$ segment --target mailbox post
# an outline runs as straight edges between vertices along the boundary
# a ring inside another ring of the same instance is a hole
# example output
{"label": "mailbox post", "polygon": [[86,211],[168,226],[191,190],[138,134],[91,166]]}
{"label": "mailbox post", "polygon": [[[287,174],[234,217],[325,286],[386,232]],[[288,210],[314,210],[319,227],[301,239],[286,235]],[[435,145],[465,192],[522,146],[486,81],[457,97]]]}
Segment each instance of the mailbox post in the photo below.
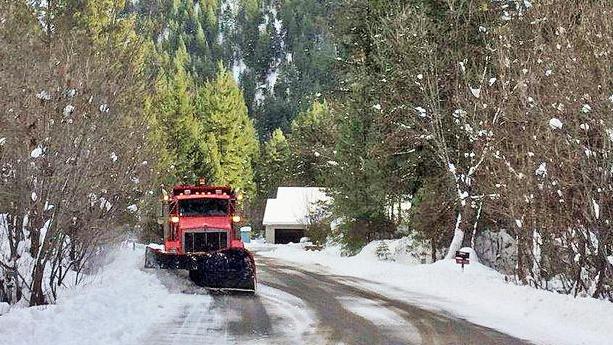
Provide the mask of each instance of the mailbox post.
{"label": "mailbox post", "polygon": [[462,270],[463,272],[464,270],[464,265],[470,264],[470,258],[469,260],[470,252],[456,251],[455,259],[457,264],[461,264]]}

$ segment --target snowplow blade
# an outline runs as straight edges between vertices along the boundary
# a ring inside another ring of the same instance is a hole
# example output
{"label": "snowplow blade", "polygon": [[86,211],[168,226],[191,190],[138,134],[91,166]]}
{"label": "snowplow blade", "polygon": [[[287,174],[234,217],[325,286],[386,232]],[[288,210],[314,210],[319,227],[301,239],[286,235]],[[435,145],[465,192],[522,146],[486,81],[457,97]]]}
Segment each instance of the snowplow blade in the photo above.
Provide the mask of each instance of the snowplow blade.
{"label": "snowplow blade", "polygon": [[194,257],[187,255],[179,255],[171,253],[167,253],[157,249],[154,249],[150,247],[146,247],[145,260],[145,268],[168,269],[186,269],[191,270],[197,268],[197,261]]}
{"label": "snowplow blade", "polygon": [[190,271],[189,275],[191,280],[196,284],[205,288],[222,290],[237,291],[254,292],[256,287],[256,268],[254,258],[250,252],[242,248],[230,248],[218,251],[207,253],[197,253],[185,255],[179,255],[165,252],[147,247],[145,257],[145,268],[172,269],[186,269]]}
{"label": "snowplow blade", "polygon": [[253,292],[255,291],[256,283],[256,271],[255,262],[251,253],[244,249],[240,248],[232,248],[214,252],[198,257],[196,270],[190,270],[190,277],[197,285],[212,289]]}

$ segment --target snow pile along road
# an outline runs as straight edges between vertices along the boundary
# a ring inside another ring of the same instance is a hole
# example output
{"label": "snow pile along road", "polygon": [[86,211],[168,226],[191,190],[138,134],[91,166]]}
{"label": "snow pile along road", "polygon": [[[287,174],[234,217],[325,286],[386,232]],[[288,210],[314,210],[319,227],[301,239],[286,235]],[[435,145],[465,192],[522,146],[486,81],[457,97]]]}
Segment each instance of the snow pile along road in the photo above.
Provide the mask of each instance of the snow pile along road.
{"label": "snow pile along road", "polygon": [[[150,331],[150,327],[164,317],[178,313],[174,308],[182,303],[175,303],[177,299],[194,297],[189,295],[171,294],[155,275],[141,270],[143,263],[143,247],[139,245],[134,252],[131,248],[121,248],[111,254],[114,259],[92,283],[61,290],[57,305],[52,305],[30,308],[13,309],[7,314],[0,317],[0,344],[23,345],[39,344],[87,345],[121,345],[135,344]],[[202,299],[211,299],[207,296],[197,296]]]}
{"label": "snow pile along road", "polygon": [[305,251],[300,245],[270,245],[268,249],[258,251],[259,255],[280,259],[297,264],[301,269],[322,271],[322,265],[327,274],[360,278],[366,280],[361,287],[393,298],[410,302],[428,309],[448,312],[472,322],[521,338],[530,340],[538,344],[565,345],[610,345],[612,340],[613,320],[613,303],[589,298],[577,298],[535,289],[506,282],[504,276],[489,268],[473,261],[462,270],[453,260],[439,261],[432,264],[414,265],[378,260],[372,249],[377,246],[367,246],[364,252],[353,257],[338,257],[337,250],[319,251]]}

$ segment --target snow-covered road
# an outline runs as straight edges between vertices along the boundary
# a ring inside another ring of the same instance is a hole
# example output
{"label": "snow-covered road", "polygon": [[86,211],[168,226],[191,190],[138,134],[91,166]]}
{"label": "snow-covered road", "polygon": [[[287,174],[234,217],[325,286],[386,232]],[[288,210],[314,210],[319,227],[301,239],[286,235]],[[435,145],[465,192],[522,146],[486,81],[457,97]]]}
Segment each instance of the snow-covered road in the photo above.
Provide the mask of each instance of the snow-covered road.
{"label": "snow-covered road", "polygon": [[528,344],[523,341],[451,316],[421,309],[410,304],[358,288],[363,283],[353,278],[324,275],[287,265],[276,259],[257,257],[259,284],[257,295],[246,295],[210,294],[188,282],[186,273],[160,272],[160,279],[172,292],[190,296],[177,300],[174,306],[165,309],[175,311],[155,323],[147,335],[140,340],[142,345],[169,344],[394,344]]}
{"label": "snow-covered road", "polygon": [[0,345],[61,345],[250,344],[455,344],[527,344],[504,333],[545,345],[610,345],[611,306],[608,302],[589,299],[576,299],[506,283],[494,272],[473,263],[463,274],[452,264],[412,265],[374,261],[363,257],[345,258],[322,252],[309,252],[289,246],[254,246],[252,250],[260,250],[257,256],[259,287],[256,295],[213,294],[193,284],[185,271],[143,269],[144,246],[127,244],[118,247],[109,254],[110,263],[83,285],[61,289],[57,304],[31,308],[16,306],[0,317]]}
{"label": "snow-covered road", "polygon": [[172,315],[168,315],[154,324],[149,333],[140,343],[147,345],[190,344],[286,344],[295,343],[308,344],[322,343],[316,331],[316,321],[308,307],[298,298],[263,284],[259,285],[257,294],[231,294],[211,292],[189,283],[187,274],[180,271],[174,272],[160,272],[163,282],[172,291],[190,296],[189,300],[183,299],[171,310],[177,311]]}

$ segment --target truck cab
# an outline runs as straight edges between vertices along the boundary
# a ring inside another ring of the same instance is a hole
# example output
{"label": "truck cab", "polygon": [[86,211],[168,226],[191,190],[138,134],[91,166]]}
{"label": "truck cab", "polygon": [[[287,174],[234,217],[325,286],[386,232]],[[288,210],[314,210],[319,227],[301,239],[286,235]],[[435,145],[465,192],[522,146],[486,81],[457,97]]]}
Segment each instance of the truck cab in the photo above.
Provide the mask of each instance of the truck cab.
{"label": "truck cab", "polygon": [[229,186],[215,186],[207,185],[201,180],[197,185],[177,185],[168,193],[162,188],[162,205],[158,222],[162,227],[164,234],[164,245],[151,244],[146,247],[145,258],[145,268],[168,269],[184,269],[189,271],[190,279],[198,285],[208,288],[249,292],[255,292],[256,284],[256,267],[253,255],[245,249],[239,235],[237,227],[241,219],[236,213],[236,204],[242,197]]}
{"label": "truck cab", "polygon": [[207,186],[201,185],[193,186],[181,185],[173,188],[172,193],[168,198],[167,209],[164,213],[168,214],[164,230],[165,236],[165,251],[178,254],[189,254],[215,251],[228,248],[243,247],[236,230],[236,225],[241,219],[236,213],[236,201],[240,199],[228,186]]}

